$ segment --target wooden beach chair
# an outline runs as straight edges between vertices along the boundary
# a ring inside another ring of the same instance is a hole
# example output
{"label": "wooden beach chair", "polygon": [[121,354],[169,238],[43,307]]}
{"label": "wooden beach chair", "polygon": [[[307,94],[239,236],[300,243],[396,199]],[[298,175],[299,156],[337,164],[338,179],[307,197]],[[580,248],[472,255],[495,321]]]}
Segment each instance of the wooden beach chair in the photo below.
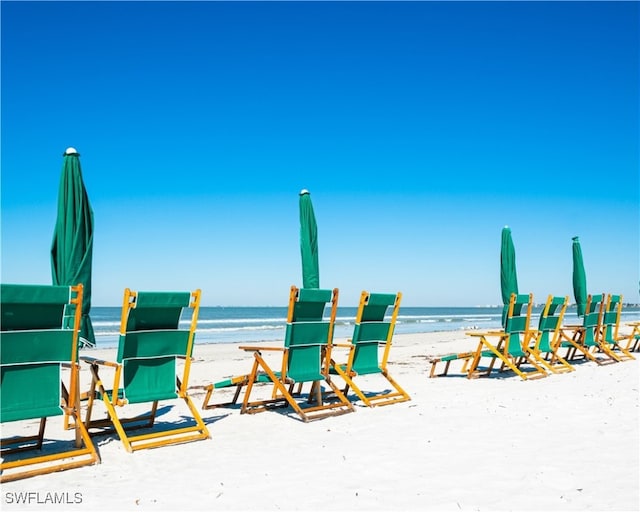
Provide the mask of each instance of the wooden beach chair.
{"label": "wooden beach chair", "polygon": [[[370,293],[363,290],[360,300],[356,317],[353,335],[348,345],[334,345],[349,348],[347,363],[337,364],[332,358],[331,363],[331,372],[339,375],[345,383],[342,391],[346,396],[350,387],[368,407],[386,405],[410,400],[410,396],[389,374],[387,366],[393,336],[402,296],[400,292],[396,294],[390,294]],[[365,392],[354,381],[357,376],[379,375],[388,381],[394,389],[375,392]],[[390,318],[385,318],[388,310],[390,310]]]}
{"label": "wooden beach chair", "polygon": [[[533,295],[515,294],[511,294],[504,331],[472,332],[467,332],[467,335],[479,338],[479,342],[468,372],[468,378],[473,378],[490,375],[496,361],[501,361],[500,371],[510,369],[524,380],[546,377],[547,373],[529,352],[530,339],[538,333],[530,329],[530,322],[533,303]],[[489,358],[490,362],[488,368],[480,370],[479,365],[483,358]],[[526,364],[528,369],[522,370],[522,364]]]}
{"label": "wooden beach chair", "polygon": [[623,295],[608,294],[604,310],[601,340],[602,346],[607,348],[619,361],[634,360],[635,358],[628,349],[619,343],[629,337],[619,335],[620,320],[623,306]]}
{"label": "wooden beach chair", "polygon": [[530,354],[540,364],[553,373],[565,373],[574,371],[574,368],[563,358],[557,353],[560,347],[561,333],[561,328],[568,301],[568,297],[555,296],[549,295],[539,319],[538,331],[536,336],[532,338],[533,343],[529,349]]}
{"label": "wooden beach chair", "polygon": [[[8,437],[1,440],[0,483],[47,473],[99,463],[99,456],[80,417],[78,392],[79,370],[77,358],[78,350],[78,336],[82,312],[82,286],[57,286],[2,284],[0,290],[2,332],[0,338],[1,383],[0,388],[0,416],[2,423],[23,422],[25,431],[35,419],[39,425],[37,435]],[[53,441],[44,437],[47,418],[68,415],[73,423],[74,439]]]}
{"label": "wooden beach chair", "polygon": [[619,361],[618,357],[607,347],[601,343],[602,326],[605,300],[604,294],[588,294],[582,325],[570,325],[561,327],[561,347],[567,349],[565,359],[570,362],[577,361],[581,359],[595,362],[599,365],[611,364]]}
{"label": "wooden beach chair", "polygon": [[[92,381],[88,396],[86,423],[92,434],[115,430],[128,451],[187,442],[210,438],[209,433],[187,391],[192,352],[200,302],[200,289],[193,292],[135,292],[125,288],[122,311],[119,342],[116,361],[109,361],[88,357],[82,357],[90,366]],[[156,428],[151,432],[130,435],[130,430],[154,427],[159,402],[181,398],[185,402],[191,414],[190,418],[163,430]],[[100,400],[105,404],[107,417],[103,419],[92,419],[95,403]],[[103,368],[110,368],[113,372],[113,387],[107,390],[100,373]],[[138,415],[120,418],[120,411],[147,408],[151,403],[151,411]],[[179,323],[183,310],[189,313],[189,328],[180,328]],[[178,360],[183,360],[183,372],[178,376]]]}
{"label": "wooden beach chair", "polygon": [[[291,406],[304,422],[354,411],[353,406],[331,379],[329,373],[333,335],[338,299],[338,290],[302,289],[291,286],[284,343],[284,347],[269,347],[241,346],[240,349],[253,352],[254,362],[248,378],[241,413],[259,413],[276,406]],[[273,385],[271,398],[251,401],[251,395],[258,383],[266,380]],[[280,370],[274,370],[268,363],[262,353],[271,351],[279,352],[282,356]],[[302,384],[311,384],[306,403],[301,392]],[[295,395],[292,391],[294,384],[299,384],[299,391]],[[327,304],[331,307],[329,317],[324,317]],[[321,384],[328,385],[327,393],[323,392]]]}
{"label": "wooden beach chair", "polygon": [[[464,363],[461,369],[461,373],[467,373],[467,368],[469,363],[472,362],[475,352],[473,351],[466,351],[468,352],[442,354],[440,355],[428,357],[427,361],[431,364],[429,378],[441,377],[448,375],[451,363],[455,361],[461,361]],[[440,373],[436,373],[436,368],[439,363],[444,363],[444,370]]]}

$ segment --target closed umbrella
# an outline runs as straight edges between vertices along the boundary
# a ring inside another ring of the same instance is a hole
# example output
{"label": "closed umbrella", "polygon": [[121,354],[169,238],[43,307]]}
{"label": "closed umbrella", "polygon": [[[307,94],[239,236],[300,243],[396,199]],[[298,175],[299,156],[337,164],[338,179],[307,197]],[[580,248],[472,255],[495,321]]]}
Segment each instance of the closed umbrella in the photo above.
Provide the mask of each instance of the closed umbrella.
{"label": "closed umbrella", "polygon": [[309,191],[304,188],[300,193],[299,204],[300,226],[300,243],[302,267],[303,284],[303,288],[319,288],[318,238],[317,233],[317,225]]}
{"label": "closed umbrella", "polygon": [[518,289],[515,250],[512,239],[511,230],[507,225],[502,230],[500,260],[501,291],[503,304],[502,324],[504,325],[507,314],[509,301],[512,293],[518,294]]}
{"label": "closed umbrella", "polygon": [[577,236],[572,238],[573,282],[574,297],[577,305],[577,312],[578,316],[583,316],[585,312],[587,297],[587,290],[586,275],[584,267],[583,259],[579,237]]}
{"label": "closed umbrella", "polygon": [[83,181],[78,152],[73,148],[68,148],[63,156],[63,165],[59,189],[57,217],[51,252],[52,281],[54,285],[83,285],[83,298],[80,337],[81,345],[95,346],[95,337],[89,314],[91,306],[91,284],[94,217]]}

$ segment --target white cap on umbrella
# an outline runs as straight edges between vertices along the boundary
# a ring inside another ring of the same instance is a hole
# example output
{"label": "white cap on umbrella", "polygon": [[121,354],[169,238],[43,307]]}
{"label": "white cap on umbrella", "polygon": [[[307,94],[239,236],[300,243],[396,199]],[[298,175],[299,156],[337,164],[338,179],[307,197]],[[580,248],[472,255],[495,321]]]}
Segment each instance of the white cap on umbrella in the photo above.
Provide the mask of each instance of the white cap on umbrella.
{"label": "white cap on umbrella", "polygon": [[303,189],[300,191],[300,195],[310,194],[310,193],[307,189]]}
{"label": "white cap on umbrella", "polygon": [[73,147],[68,147],[65,152],[64,154],[67,155],[78,154],[78,151]]}

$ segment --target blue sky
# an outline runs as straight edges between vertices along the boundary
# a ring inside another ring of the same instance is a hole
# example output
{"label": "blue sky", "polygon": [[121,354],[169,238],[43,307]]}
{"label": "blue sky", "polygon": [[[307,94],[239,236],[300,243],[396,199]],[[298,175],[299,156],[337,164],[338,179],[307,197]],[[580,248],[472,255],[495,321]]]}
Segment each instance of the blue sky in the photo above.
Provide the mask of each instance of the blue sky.
{"label": "blue sky", "polygon": [[301,285],[298,192],[309,188],[318,222],[321,287],[340,287],[342,305],[355,305],[361,290],[403,291],[406,306],[500,304],[499,255],[501,227],[508,224],[513,231],[520,291],[531,291],[541,303],[549,293],[571,295],[571,236],[580,236],[590,292],[621,292],[629,302],[639,302],[639,5],[635,2],[404,2],[233,2],[1,2],[2,21],[2,220],[2,282],[51,283],[50,256],[62,155],[67,146],[77,147],[95,217],[93,305],[120,305],[122,289],[202,289],[204,305],[285,305],[289,285]]}

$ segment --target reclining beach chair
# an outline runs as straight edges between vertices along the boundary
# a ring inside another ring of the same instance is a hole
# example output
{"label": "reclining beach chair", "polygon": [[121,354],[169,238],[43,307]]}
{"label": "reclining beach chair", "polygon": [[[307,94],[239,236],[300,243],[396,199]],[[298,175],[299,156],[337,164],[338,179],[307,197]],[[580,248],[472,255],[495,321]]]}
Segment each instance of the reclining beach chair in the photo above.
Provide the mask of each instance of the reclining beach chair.
{"label": "reclining beach chair", "polygon": [[[588,294],[582,325],[570,325],[561,327],[561,337],[562,335],[561,347],[567,349],[565,360],[572,362],[581,359],[587,359],[597,363],[599,365],[609,364],[620,361],[611,351],[608,347],[601,343],[600,339],[602,332],[604,305],[605,298],[604,294],[592,295]],[[599,358],[597,354],[604,356]]]}
{"label": "reclining beach chair", "polygon": [[619,333],[620,319],[623,306],[623,299],[622,295],[618,295],[608,294],[603,316],[603,323],[601,341],[602,347],[607,347],[611,354],[619,361],[629,360],[633,360],[636,358],[624,347],[618,342],[623,340],[627,340],[628,336],[621,336]]}
{"label": "reclining beach chair", "polygon": [[[345,383],[342,393],[346,396],[350,387],[357,395],[368,407],[390,404],[410,400],[409,396],[395,381],[389,374],[387,367],[388,358],[397,317],[402,296],[400,292],[396,294],[379,294],[362,291],[355,322],[354,332],[349,345],[341,345],[349,348],[347,364],[337,364],[331,359],[331,372],[339,375]],[[379,374],[391,384],[394,389],[373,393],[364,393],[360,387],[353,382],[356,376]],[[386,312],[391,307],[391,315],[389,319],[385,319]],[[383,347],[381,360],[380,357],[380,347]]]}
{"label": "reclining beach chair", "polygon": [[[547,374],[543,367],[539,365],[529,351],[531,337],[536,335],[537,331],[530,330],[530,323],[533,300],[532,294],[526,295],[515,294],[511,295],[504,331],[474,332],[466,332],[467,335],[479,338],[479,342],[468,372],[468,378],[472,378],[490,375],[496,361],[501,361],[501,372],[508,368],[525,380],[546,377]],[[490,363],[487,369],[479,370],[479,363],[484,358],[490,358]],[[527,364],[530,368],[526,370],[521,369],[522,364]],[[526,314],[521,314],[524,308]]]}
{"label": "reclining beach chair", "polygon": [[[0,483],[42,474],[98,463],[99,457],[84,425],[80,419],[78,390],[79,370],[77,361],[78,337],[82,312],[82,286],[58,286],[2,284],[0,288],[1,317],[0,354],[1,373],[0,396],[0,416],[2,423],[39,420],[38,435],[9,437],[1,439],[1,448]],[[75,440],[45,441],[44,436],[47,417],[66,415],[72,419]],[[73,318],[72,327],[66,329],[65,313]],[[39,453],[32,456],[33,449]]]}
{"label": "reclining beach chair", "polygon": [[[241,413],[257,413],[276,406],[291,406],[304,422],[354,411],[353,406],[331,379],[329,373],[334,324],[337,310],[338,290],[302,289],[292,286],[290,292],[284,347],[263,347],[241,346],[240,349],[253,352],[254,362],[251,372],[247,378],[246,387]],[[273,384],[271,398],[251,401],[251,394],[256,384],[265,380]],[[282,362],[279,371],[272,369],[263,356],[262,352],[277,351],[282,353]],[[301,393],[302,385],[308,383],[311,387],[305,404]],[[325,308],[330,304],[330,317],[325,319]],[[294,394],[291,387],[296,384],[300,385],[299,392]],[[321,383],[328,385],[327,393],[323,393]]]}
{"label": "reclining beach chair", "polygon": [[534,359],[544,367],[553,373],[565,373],[574,371],[574,368],[563,358],[558,353],[560,346],[561,328],[568,301],[568,297],[564,297],[549,295],[539,319],[538,331],[537,336],[532,338],[533,344],[529,347],[529,352]]}
{"label": "reclining beach chair", "polygon": [[[112,362],[89,357],[82,357],[90,366],[92,381],[88,396],[86,424],[89,429],[99,429],[97,433],[105,433],[105,429],[115,429],[128,452],[149,448],[210,438],[209,432],[187,392],[189,374],[200,300],[200,289],[193,292],[134,292],[125,288],[122,311],[119,344],[116,361]],[[153,429],[159,401],[179,399],[184,400],[195,424],[174,426],[175,428],[131,435],[129,431],[140,428]],[[119,410],[140,408],[134,404],[151,404],[151,411],[137,416],[120,418]],[[106,408],[107,417],[103,419],[92,419],[93,410],[96,400],[102,400]],[[113,369],[113,386],[110,390],[105,387],[100,371],[105,367]],[[184,309],[190,313],[188,328],[182,328],[178,325]],[[184,361],[182,374],[178,375],[178,360]]]}

